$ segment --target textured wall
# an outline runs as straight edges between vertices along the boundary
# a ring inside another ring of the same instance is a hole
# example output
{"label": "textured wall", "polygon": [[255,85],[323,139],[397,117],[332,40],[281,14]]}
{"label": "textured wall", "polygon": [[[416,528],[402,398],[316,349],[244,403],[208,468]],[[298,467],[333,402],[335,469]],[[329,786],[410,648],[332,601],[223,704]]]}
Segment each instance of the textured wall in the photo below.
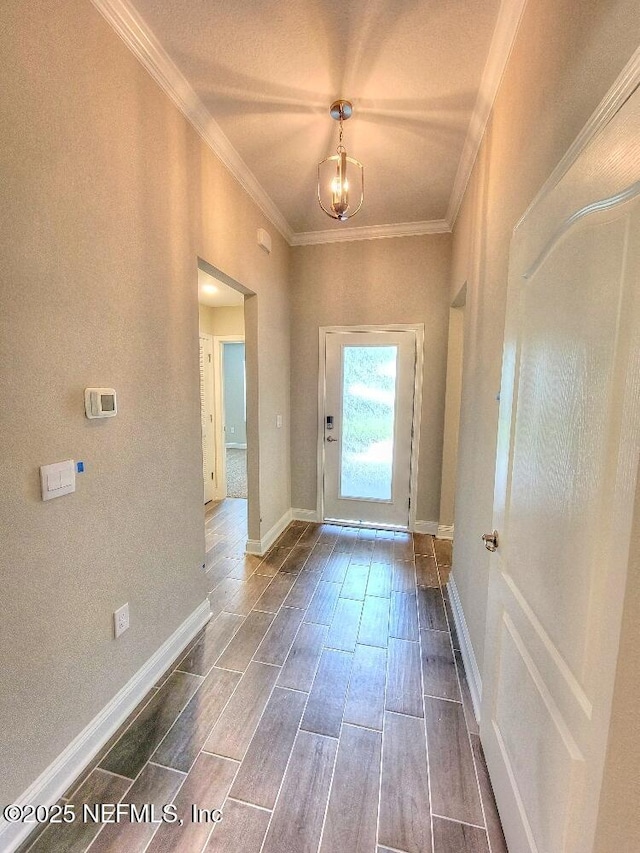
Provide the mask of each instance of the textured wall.
{"label": "textured wall", "polygon": [[455,520],[454,572],[478,664],[482,672],[488,576],[488,555],[481,542],[482,533],[492,528],[494,473],[502,349],[510,237],[513,227],[633,53],[640,35],[636,0],[582,0],[529,0],[454,232],[452,267],[452,298],[468,280],[463,381]]}
{"label": "textured wall", "polygon": [[203,305],[199,305],[200,327],[200,331],[213,335],[225,336],[226,335],[236,335],[241,336],[245,334],[244,317],[244,306],[227,306],[214,308],[214,307]]}
{"label": "textured wall", "polygon": [[454,515],[458,441],[461,404],[461,391],[464,337],[464,307],[450,308],[448,344],[445,405],[441,491],[439,520],[441,525],[450,526],[454,524]]}
{"label": "textured wall", "polygon": [[[197,258],[202,257],[257,294],[247,300],[248,372],[254,393],[250,405],[262,426],[262,455],[249,460],[254,484],[260,467],[263,485],[256,508],[266,530],[290,507],[288,427],[288,247],[89,2],[82,0],[45,0],[37,5],[11,0],[3,5],[0,52],[1,173],[0,406],[0,570],[3,610],[0,626],[0,803],[16,798],[83,728],[207,595],[201,568],[204,549],[198,379]],[[42,504],[39,497],[38,465],[68,458],[85,460],[75,494]],[[89,422],[84,416],[82,391],[86,385],[113,385],[119,393],[119,414],[114,420]],[[131,608],[131,629],[117,642],[112,639],[112,611],[127,600]],[[270,257],[256,246],[256,228],[265,226],[274,238]],[[285,429],[275,430],[275,411],[285,414]]]}
{"label": "textured wall", "polygon": [[331,325],[365,325],[423,322],[425,326],[424,374],[417,515],[418,520],[438,521],[439,511],[449,299],[450,234],[339,243],[294,248],[292,254],[291,380],[292,422],[292,503],[293,507],[314,510],[316,505],[318,411],[317,413],[319,327]]}

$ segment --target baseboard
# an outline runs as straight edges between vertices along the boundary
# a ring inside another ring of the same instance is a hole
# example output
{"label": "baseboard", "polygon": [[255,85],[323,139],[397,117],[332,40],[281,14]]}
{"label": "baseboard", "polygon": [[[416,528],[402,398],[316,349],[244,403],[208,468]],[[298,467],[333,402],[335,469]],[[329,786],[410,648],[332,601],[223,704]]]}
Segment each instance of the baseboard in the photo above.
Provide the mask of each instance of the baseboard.
{"label": "baseboard", "polygon": [[245,443],[237,443],[229,442],[224,445],[228,449],[242,449],[246,450],[247,448],[247,444]]}
{"label": "baseboard", "polygon": [[297,520],[317,523],[320,519],[317,510],[309,510],[305,509],[293,508],[292,511],[292,516],[293,520]]}
{"label": "baseboard", "polygon": [[439,524],[437,532],[437,538],[444,539],[453,540],[454,529],[454,525],[443,525]]}
{"label": "baseboard", "polygon": [[437,536],[439,528],[438,522],[434,521],[420,521],[416,520],[413,525],[413,532],[420,533],[428,534],[432,535]]}
{"label": "baseboard", "polygon": [[459,640],[461,653],[470,690],[476,720],[480,723],[480,715],[482,691],[482,680],[475,656],[461,602],[454,577],[450,575],[448,583],[448,587],[452,611]]}
{"label": "baseboard", "polygon": [[293,519],[292,510],[288,509],[283,515],[260,540],[247,540],[246,545],[246,553],[263,556]]}
{"label": "baseboard", "polygon": [[[187,645],[208,621],[211,615],[209,602],[207,598],[161,646],[85,728],[16,801],[16,805],[37,804],[52,805],[60,798],[108,740],[112,736]],[[20,845],[34,828],[34,824],[9,823],[2,819],[0,823],[0,850],[10,853]]]}

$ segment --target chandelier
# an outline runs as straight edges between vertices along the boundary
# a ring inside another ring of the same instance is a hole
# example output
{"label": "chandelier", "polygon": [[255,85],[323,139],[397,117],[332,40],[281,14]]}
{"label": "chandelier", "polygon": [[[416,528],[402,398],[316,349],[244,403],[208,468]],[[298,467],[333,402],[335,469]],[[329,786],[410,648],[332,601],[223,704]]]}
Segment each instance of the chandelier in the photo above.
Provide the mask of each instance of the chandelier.
{"label": "chandelier", "polygon": [[364,198],[364,167],[359,161],[348,155],[343,143],[343,122],[350,118],[353,112],[352,104],[348,100],[339,99],[330,106],[330,116],[339,123],[339,143],[335,154],[324,159],[318,165],[317,197],[321,208],[331,218],[341,221],[345,221],[355,215],[361,209]]}

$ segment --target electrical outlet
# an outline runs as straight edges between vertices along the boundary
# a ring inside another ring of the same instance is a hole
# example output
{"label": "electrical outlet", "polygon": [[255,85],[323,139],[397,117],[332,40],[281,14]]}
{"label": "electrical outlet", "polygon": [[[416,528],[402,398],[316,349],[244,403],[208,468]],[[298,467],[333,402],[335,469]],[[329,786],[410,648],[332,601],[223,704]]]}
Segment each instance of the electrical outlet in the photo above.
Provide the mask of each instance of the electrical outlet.
{"label": "electrical outlet", "polygon": [[127,603],[114,612],[114,633],[116,639],[123,634],[129,627],[129,605]]}

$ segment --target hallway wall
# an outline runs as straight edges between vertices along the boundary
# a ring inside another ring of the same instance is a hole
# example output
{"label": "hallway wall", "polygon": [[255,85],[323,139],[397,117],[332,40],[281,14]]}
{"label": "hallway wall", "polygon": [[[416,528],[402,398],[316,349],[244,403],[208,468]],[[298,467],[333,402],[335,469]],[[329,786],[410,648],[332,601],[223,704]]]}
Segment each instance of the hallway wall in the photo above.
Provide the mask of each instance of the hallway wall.
{"label": "hallway wall", "polygon": [[[247,300],[247,321],[255,333],[248,374],[254,383],[258,370],[262,393],[251,400],[262,425],[261,456],[250,459],[254,483],[262,475],[260,501],[250,522],[256,539],[289,509],[289,363],[288,246],[92,5],[84,0],[45,0],[36,4],[7,0],[0,30],[2,137],[0,141],[2,286],[0,292],[0,378],[1,408],[0,574],[2,581],[0,728],[0,802],[12,802],[56,757],[206,597],[199,402],[197,261],[201,257],[257,294]],[[38,465],[70,458],[86,462],[75,493],[46,503],[40,501]],[[83,389],[93,384],[117,388],[119,414],[111,421],[89,421],[84,417]],[[126,601],[130,604],[131,627],[118,641],[112,638],[112,612]],[[255,243],[258,226],[271,232],[274,248],[269,256]],[[275,430],[275,412],[284,414],[284,428]]]}
{"label": "hallway wall", "polygon": [[455,519],[454,577],[459,591],[476,659],[482,673],[489,560],[480,535],[492,529],[493,488],[502,351],[510,238],[514,226],[625,65],[640,41],[640,23],[635,0],[610,0],[604,3],[593,0],[529,0],[454,231],[451,290],[452,299],[464,282],[468,281],[462,399]]}
{"label": "hallway wall", "polygon": [[448,290],[451,235],[442,234],[297,247],[292,250],[291,295],[292,505],[297,509],[316,510],[319,327],[331,325],[365,325],[424,322],[425,326],[424,373],[417,513],[418,520],[437,522],[439,517],[449,304]]}
{"label": "hallway wall", "polygon": [[200,331],[216,336],[235,335],[241,336],[245,334],[244,315],[244,306],[229,306],[213,307],[199,304]]}

